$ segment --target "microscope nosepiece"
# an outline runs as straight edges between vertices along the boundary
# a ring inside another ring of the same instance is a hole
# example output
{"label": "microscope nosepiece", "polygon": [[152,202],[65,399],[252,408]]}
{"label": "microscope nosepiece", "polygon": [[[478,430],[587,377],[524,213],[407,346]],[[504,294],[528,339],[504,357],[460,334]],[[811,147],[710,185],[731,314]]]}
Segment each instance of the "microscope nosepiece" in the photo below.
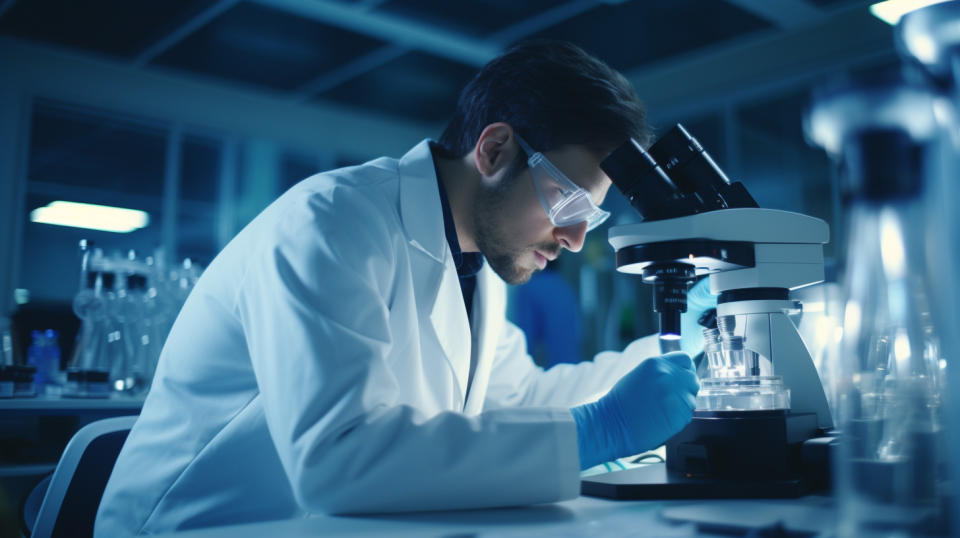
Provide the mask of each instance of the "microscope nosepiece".
{"label": "microscope nosepiece", "polygon": [[664,340],[678,340],[681,336],[681,314],[687,310],[687,293],[691,284],[696,277],[694,265],[679,263],[652,264],[643,270],[643,281],[654,284],[654,311],[659,314],[660,324],[660,338]]}

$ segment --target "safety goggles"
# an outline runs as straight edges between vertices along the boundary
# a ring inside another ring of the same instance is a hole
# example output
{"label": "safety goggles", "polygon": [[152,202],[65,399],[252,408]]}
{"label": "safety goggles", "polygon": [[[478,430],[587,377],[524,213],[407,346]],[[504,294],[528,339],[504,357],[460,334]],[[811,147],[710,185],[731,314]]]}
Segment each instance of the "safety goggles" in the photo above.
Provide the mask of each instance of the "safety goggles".
{"label": "safety goggles", "polygon": [[601,209],[595,205],[589,192],[577,185],[566,176],[541,153],[533,150],[520,136],[516,135],[518,143],[528,157],[527,164],[530,169],[536,191],[546,213],[554,226],[564,227],[586,222],[588,232],[601,224],[610,216],[609,212]]}

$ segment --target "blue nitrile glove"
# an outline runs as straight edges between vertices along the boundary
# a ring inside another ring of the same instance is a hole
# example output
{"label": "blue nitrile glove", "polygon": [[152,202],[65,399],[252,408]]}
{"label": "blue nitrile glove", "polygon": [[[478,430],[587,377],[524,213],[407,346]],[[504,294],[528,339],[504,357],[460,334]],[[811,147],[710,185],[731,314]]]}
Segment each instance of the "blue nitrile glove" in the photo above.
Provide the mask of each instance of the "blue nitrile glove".
{"label": "blue nitrile glove", "polygon": [[609,392],[597,401],[570,409],[576,422],[581,469],[657,447],[680,430],[690,421],[695,405],[695,396],[700,388],[691,358],[683,352],[675,352],[647,359],[619,380]]}
{"label": "blue nitrile glove", "polygon": [[717,307],[717,296],[710,293],[709,279],[703,278],[687,292],[687,311],[681,314],[681,333],[680,348],[692,358],[703,351],[703,327],[699,325],[698,320],[707,310]]}

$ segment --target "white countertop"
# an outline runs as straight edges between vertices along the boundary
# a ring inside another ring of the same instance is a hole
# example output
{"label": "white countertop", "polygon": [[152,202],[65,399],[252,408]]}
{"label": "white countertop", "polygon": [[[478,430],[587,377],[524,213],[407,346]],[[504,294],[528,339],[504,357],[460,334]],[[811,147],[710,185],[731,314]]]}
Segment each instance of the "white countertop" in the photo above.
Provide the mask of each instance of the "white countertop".
{"label": "white countertop", "polygon": [[619,501],[585,497],[554,504],[514,508],[345,517],[341,516],[312,516],[306,518],[208,528],[161,536],[204,538],[223,537],[240,538],[330,536],[418,536],[598,536],[646,536],[669,537],[715,536],[717,532],[740,534],[750,529],[771,528],[780,525],[790,531],[817,533],[828,531],[832,523],[832,501],[829,497],[809,496],[799,499],[741,500],[629,501]]}

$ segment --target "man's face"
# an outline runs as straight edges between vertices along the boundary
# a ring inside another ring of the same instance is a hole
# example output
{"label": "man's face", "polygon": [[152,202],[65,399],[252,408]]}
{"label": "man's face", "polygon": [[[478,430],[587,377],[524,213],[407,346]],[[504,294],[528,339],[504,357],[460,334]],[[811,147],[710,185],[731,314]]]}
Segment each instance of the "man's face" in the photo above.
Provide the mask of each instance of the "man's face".
{"label": "man's face", "polygon": [[[544,268],[548,260],[555,259],[563,248],[576,252],[582,247],[586,232],[586,222],[558,228],[552,224],[537,195],[530,169],[525,166],[518,171],[516,166],[510,166],[495,185],[484,185],[475,200],[474,217],[475,240],[479,249],[495,272],[509,284],[520,284],[528,281],[534,272]],[[578,185],[590,193],[594,202],[599,205],[604,199],[611,184],[610,180],[599,167],[600,156],[583,146],[566,146],[543,153],[557,168]]]}

